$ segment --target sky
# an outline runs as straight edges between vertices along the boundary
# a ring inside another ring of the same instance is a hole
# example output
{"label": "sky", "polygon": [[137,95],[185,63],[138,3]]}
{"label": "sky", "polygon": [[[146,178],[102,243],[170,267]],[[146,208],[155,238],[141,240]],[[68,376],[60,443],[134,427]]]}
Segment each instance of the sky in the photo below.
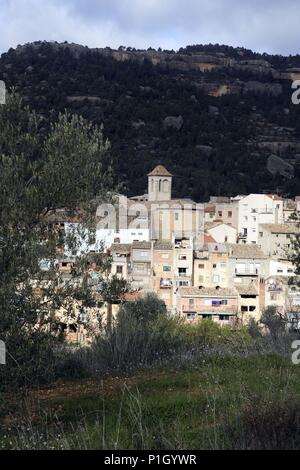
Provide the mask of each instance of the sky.
{"label": "sky", "polygon": [[246,47],[259,52],[278,53],[286,55],[300,53],[300,0],[137,0],[0,0],[0,54],[17,45],[38,40],[52,40],[60,42],[66,41],[94,47],[107,47],[117,48],[121,45],[136,47],[141,49],[150,47],[176,50],[189,44],[198,44],[215,43]]}

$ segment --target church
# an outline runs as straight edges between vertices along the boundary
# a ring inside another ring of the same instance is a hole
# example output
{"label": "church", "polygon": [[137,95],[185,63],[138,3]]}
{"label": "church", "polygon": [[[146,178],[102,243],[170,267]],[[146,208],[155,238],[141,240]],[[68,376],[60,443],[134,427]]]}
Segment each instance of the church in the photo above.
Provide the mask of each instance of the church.
{"label": "church", "polygon": [[150,228],[150,235],[152,240],[165,240],[175,242],[184,239],[193,239],[194,243],[199,244],[203,235],[204,219],[204,211],[203,204],[199,204],[188,198],[172,199],[172,183],[173,175],[161,164],[155,167],[148,175],[148,190],[147,194],[140,196],[136,196],[129,199],[128,210],[128,215],[134,215],[134,211],[139,207],[142,218],[147,218]]}

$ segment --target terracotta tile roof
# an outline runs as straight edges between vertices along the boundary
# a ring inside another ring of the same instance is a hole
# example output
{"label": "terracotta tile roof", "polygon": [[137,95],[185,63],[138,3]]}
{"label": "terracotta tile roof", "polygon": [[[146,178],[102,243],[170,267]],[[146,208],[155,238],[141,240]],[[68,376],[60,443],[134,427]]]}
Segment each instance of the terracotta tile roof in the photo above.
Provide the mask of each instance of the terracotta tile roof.
{"label": "terracotta tile roof", "polygon": [[209,234],[204,233],[204,244],[207,246],[208,243],[216,243],[216,240]]}
{"label": "terracotta tile roof", "polygon": [[162,165],[158,165],[147,175],[150,176],[164,176],[168,177],[172,176],[172,174],[168,172],[168,170]]}
{"label": "terracotta tile roof", "polygon": [[132,249],[151,249],[151,242],[143,241],[139,241],[141,242],[133,242],[132,245]]}
{"label": "terracotta tile roof", "polygon": [[178,291],[181,296],[190,297],[194,296],[197,297],[237,297],[237,293],[236,289],[232,288],[225,288],[203,287],[182,287],[178,289]]}
{"label": "terracotta tile roof", "polygon": [[115,243],[111,245],[110,250],[113,253],[120,253],[125,254],[130,253],[131,244],[122,244]]}
{"label": "terracotta tile roof", "polygon": [[173,245],[172,243],[168,241],[162,241],[164,240],[155,242],[154,247],[155,250],[171,250],[173,249]]}
{"label": "terracotta tile roof", "polygon": [[285,234],[293,234],[298,233],[300,232],[300,228],[296,224],[288,223],[284,224],[260,224],[260,227],[272,233]]}
{"label": "terracotta tile roof", "polygon": [[226,246],[228,250],[229,257],[233,258],[244,259],[266,259],[267,257],[262,251],[258,245],[254,244],[231,244],[227,243]]}
{"label": "terracotta tile roof", "polygon": [[236,285],[235,287],[239,294],[240,295],[253,295],[258,296],[258,292],[254,284],[252,283],[250,283],[246,285]]}
{"label": "terracotta tile roof", "polygon": [[210,207],[205,207],[204,212],[207,213],[214,213],[216,210],[215,206],[208,206]]}
{"label": "terracotta tile roof", "polygon": [[133,291],[131,292],[125,293],[123,297],[123,300],[127,302],[128,301],[134,301],[140,299],[144,296],[145,293],[142,291]]}

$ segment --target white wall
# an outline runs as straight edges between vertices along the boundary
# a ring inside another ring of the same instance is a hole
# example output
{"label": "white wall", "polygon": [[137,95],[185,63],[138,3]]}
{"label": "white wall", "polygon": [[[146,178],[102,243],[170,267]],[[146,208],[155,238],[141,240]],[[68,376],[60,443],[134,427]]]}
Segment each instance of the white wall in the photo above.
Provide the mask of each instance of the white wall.
{"label": "white wall", "polygon": [[294,269],[292,263],[288,262],[284,262],[272,259],[270,259],[269,262],[269,276],[293,276],[293,272],[289,272],[289,271]]}
{"label": "white wall", "polygon": [[228,225],[224,224],[220,224],[220,225],[214,227],[207,230],[208,233],[214,238],[217,243],[226,243],[224,242],[236,244],[237,240],[237,230],[234,228]]}
{"label": "white wall", "polygon": [[273,199],[269,196],[261,194],[251,194],[239,200],[238,229],[239,234],[244,232],[245,227],[247,231],[246,243],[258,243],[258,224],[277,223],[283,223],[283,201],[281,200]]}
{"label": "white wall", "polygon": [[77,240],[77,244],[75,253],[72,253],[68,246],[65,244],[65,255],[66,257],[82,255],[91,251],[100,251],[102,244],[104,249],[108,248],[118,239],[119,243],[131,244],[135,241],[149,241],[150,237],[149,229],[138,229],[132,228],[116,230],[110,229],[97,229],[96,231],[94,244],[88,244],[87,240],[88,236],[88,232],[78,223],[65,223],[65,232],[66,236],[74,234]]}

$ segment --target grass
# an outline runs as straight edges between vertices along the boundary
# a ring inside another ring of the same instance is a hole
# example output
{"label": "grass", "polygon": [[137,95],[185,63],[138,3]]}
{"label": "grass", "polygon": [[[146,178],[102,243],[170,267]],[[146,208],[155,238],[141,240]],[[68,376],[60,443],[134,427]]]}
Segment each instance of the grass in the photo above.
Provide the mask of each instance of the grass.
{"label": "grass", "polygon": [[[33,390],[18,404],[13,400],[9,403],[11,412],[2,418],[0,448],[129,449],[213,449],[255,446],[251,440],[256,427],[265,421],[267,427],[275,428],[270,416],[276,421],[276,409],[285,409],[287,403],[296,403],[300,395],[300,380],[299,369],[288,359],[274,355],[260,357],[213,359],[181,368],[172,367],[141,371],[130,377],[116,377],[103,380],[80,380],[73,382],[58,383],[51,386]],[[243,426],[245,426],[245,440],[239,441]],[[282,446],[288,446],[282,437]],[[290,445],[294,447],[299,443],[294,441]],[[254,428],[249,435],[248,427]]]}

